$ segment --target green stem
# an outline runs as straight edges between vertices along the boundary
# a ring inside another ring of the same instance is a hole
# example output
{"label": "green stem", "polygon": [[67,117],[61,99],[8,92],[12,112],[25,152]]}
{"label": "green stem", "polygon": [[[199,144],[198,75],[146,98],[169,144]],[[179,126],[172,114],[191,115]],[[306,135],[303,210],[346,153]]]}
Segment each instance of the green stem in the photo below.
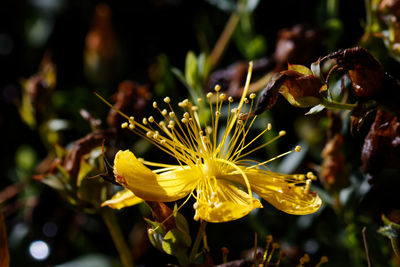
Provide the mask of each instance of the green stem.
{"label": "green stem", "polygon": [[205,232],[207,222],[202,220],[200,224],[200,226],[194,243],[189,257],[189,262],[192,263],[195,261],[199,246]]}
{"label": "green stem", "polygon": [[225,49],[231,38],[238,23],[240,18],[239,14],[235,13],[233,13],[230,17],[225,27],[218,40],[211,53],[209,61],[210,63],[210,68],[212,69],[217,64]]}
{"label": "green stem", "polygon": [[390,239],[392,246],[393,250],[396,256],[396,257],[400,257],[400,249],[398,243],[398,238],[392,238]]}
{"label": "green stem", "polygon": [[322,106],[323,104],[326,108],[333,109],[351,110],[356,106],[356,104],[351,104],[341,103],[333,101],[328,101],[330,100],[323,99]]}
{"label": "green stem", "polygon": [[134,267],[134,265],[131,253],[129,248],[127,244],[126,243],[121,230],[117,221],[117,219],[115,215],[112,211],[111,209],[106,207],[107,208],[102,208],[100,212],[105,223],[109,231],[120,257],[123,266],[126,267]]}

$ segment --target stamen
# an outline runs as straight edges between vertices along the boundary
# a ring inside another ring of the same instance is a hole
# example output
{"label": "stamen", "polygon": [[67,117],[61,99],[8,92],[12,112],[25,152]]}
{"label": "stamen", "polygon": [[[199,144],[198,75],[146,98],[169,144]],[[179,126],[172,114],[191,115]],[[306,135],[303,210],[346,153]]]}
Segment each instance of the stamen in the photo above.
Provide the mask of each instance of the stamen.
{"label": "stamen", "polygon": [[296,152],[300,152],[301,150],[301,146],[296,146],[295,149]]}
{"label": "stamen", "polygon": [[228,100],[230,103],[234,102],[234,101],[233,97],[229,96],[228,99]]}
{"label": "stamen", "polygon": [[127,128],[128,127],[128,123],[126,122],[125,122],[121,124],[121,128]]}
{"label": "stamen", "polygon": [[255,93],[251,93],[249,96],[250,99],[254,99],[256,96],[256,94]]}
{"label": "stamen", "polygon": [[153,104],[153,108],[157,108],[158,106],[156,101],[154,101]]}
{"label": "stamen", "polygon": [[209,100],[213,95],[213,94],[214,93],[210,92],[209,93],[208,92],[206,96]]}
{"label": "stamen", "polygon": [[165,97],[164,100],[165,103],[169,104],[170,102],[170,97]]}
{"label": "stamen", "polygon": [[163,116],[166,116],[168,112],[166,109],[163,109],[161,113]]}
{"label": "stamen", "polygon": [[217,92],[219,92],[221,88],[221,86],[217,84],[216,86],[215,84],[214,90]]}
{"label": "stamen", "polygon": [[286,135],[286,131],[282,130],[279,132],[279,136],[283,136]]}
{"label": "stamen", "polygon": [[146,125],[147,125],[147,118],[143,118],[142,121],[143,124]]}
{"label": "stamen", "polygon": [[135,128],[135,125],[131,123],[129,125],[129,129],[132,130]]}
{"label": "stamen", "polygon": [[149,122],[152,123],[154,122],[154,117],[152,116],[151,115],[148,119]]}

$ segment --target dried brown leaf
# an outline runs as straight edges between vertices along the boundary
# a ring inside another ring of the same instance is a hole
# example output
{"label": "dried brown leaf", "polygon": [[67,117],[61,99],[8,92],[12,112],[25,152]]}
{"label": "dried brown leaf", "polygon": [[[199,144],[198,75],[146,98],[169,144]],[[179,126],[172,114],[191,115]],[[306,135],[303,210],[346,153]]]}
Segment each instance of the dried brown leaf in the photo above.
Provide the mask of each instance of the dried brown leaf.
{"label": "dried brown leaf", "polygon": [[[130,81],[123,81],[118,85],[118,90],[112,97],[113,101],[115,102],[114,107],[122,112],[126,114],[132,114],[139,115],[144,109],[151,98],[151,94],[148,89],[148,86],[144,85],[140,85],[134,82]],[[120,129],[121,122],[124,122],[124,118],[113,109],[111,109],[108,115],[107,120],[108,125],[112,128]]]}
{"label": "dried brown leaf", "polygon": [[369,133],[365,139],[361,154],[362,166],[363,171],[367,173],[374,174],[378,173],[383,167],[399,168],[400,156],[400,123],[397,116],[388,113],[382,110],[378,110],[374,122],[371,126]]}

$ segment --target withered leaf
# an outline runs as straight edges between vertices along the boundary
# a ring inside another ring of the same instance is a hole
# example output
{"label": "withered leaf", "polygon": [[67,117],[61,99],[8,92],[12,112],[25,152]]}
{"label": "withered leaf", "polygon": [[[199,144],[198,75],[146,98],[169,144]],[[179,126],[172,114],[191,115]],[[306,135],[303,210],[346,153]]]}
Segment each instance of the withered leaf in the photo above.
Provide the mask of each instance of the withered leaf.
{"label": "withered leaf", "polygon": [[360,99],[371,99],[379,95],[383,88],[384,72],[381,63],[365,49],[361,47],[348,48],[350,49],[339,50],[326,56],[326,58],[332,59],[336,59],[338,67],[348,71],[354,92]]}
{"label": "withered leaf", "polygon": [[320,100],[319,91],[323,83],[317,78],[312,75],[303,74],[293,70],[286,70],[288,71],[283,71],[274,75],[262,93],[257,102],[254,112],[256,116],[275,105],[279,92],[293,105],[301,107],[310,107],[318,104]]}
{"label": "withered leaf", "polygon": [[75,142],[73,147],[66,157],[63,164],[64,168],[69,174],[72,177],[76,178],[78,174],[80,167],[81,158],[87,154],[95,148],[101,146],[103,142],[103,140],[107,140],[115,136],[115,130],[97,130],[80,139]]}
{"label": "withered leaf", "polygon": [[[146,201],[146,202],[150,207],[152,211],[152,215],[154,220],[159,223],[164,222],[163,224],[164,229],[169,230],[176,228],[176,226],[173,215],[172,217],[172,213],[173,211],[163,203],[162,202]],[[166,220],[169,216],[171,216],[168,220]]]}
{"label": "withered leaf", "polygon": [[[115,102],[114,107],[122,112],[126,114],[133,114],[137,115],[141,113],[145,108],[147,103],[151,98],[151,94],[148,89],[148,85],[140,85],[134,82],[130,81],[124,81],[119,84],[117,92],[112,96],[112,100]],[[107,120],[108,125],[112,128],[120,129],[121,122],[124,122],[124,118],[113,109],[111,109],[108,115]]]}
{"label": "withered leaf", "polygon": [[378,110],[374,122],[371,126],[369,133],[365,139],[361,154],[362,166],[363,171],[373,175],[378,173],[383,167],[399,168],[400,156],[400,123],[397,116],[388,113],[382,110]]}
{"label": "withered leaf", "polygon": [[341,134],[337,133],[334,137],[327,142],[321,154],[323,161],[321,168],[320,178],[321,182],[326,189],[331,190],[336,190],[341,189],[349,185],[349,181],[348,170],[346,166],[346,160],[344,155],[340,149],[343,142],[343,138]]}

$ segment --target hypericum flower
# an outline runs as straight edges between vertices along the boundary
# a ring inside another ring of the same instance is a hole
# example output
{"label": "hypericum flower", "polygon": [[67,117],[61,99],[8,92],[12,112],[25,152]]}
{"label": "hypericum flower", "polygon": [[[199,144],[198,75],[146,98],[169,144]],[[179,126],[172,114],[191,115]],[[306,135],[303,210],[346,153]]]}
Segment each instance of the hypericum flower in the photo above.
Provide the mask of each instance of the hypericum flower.
{"label": "hypericum flower", "polygon": [[[122,128],[126,128],[146,139],[177,160],[177,165],[173,165],[151,162],[139,159],[129,150],[120,151],[116,154],[114,162],[114,174],[117,182],[127,188],[102,205],[119,208],[137,203],[141,200],[166,202],[175,201],[189,195],[194,197],[195,219],[201,219],[210,222],[223,222],[241,218],[254,209],[262,207],[260,201],[253,196],[254,192],[277,208],[289,214],[303,215],[317,211],[321,205],[321,201],[317,194],[310,191],[311,180],[316,177],[310,173],[306,175],[287,175],[270,171],[265,165],[276,157],[261,163],[245,157],[264,147],[281,136],[286,135],[284,131],[270,141],[252,149],[249,147],[266,132],[272,129],[270,124],[254,138],[247,142],[246,138],[256,118],[240,120],[240,114],[252,111],[254,95],[246,96],[250,82],[252,63],[250,63],[246,84],[238,106],[233,107],[233,99],[220,92],[220,87],[216,86],[215,93],[208,93],[206,100],[199,98],[196,106],[187,99],[177,104],[183,111],[182,117],[171,107],[169,96],[164,99],[166,109],[160,108],[156,101],[152,105],[164,118],[157,122],[154,117],[143,118],[142,123],[121,113],[128,121],[122,124]],[[221,119],[221,108],[225,101],[229,109],[225,124]],[[207,104],[211,114],[211,125],[199,118],[206,118],[204,104]],[[224,131],[218,134],[218,128],[224,123]],[[295,151],[300,151],[300,146],[279,156]],[[160,168],[152,170],[148,166]]]}

